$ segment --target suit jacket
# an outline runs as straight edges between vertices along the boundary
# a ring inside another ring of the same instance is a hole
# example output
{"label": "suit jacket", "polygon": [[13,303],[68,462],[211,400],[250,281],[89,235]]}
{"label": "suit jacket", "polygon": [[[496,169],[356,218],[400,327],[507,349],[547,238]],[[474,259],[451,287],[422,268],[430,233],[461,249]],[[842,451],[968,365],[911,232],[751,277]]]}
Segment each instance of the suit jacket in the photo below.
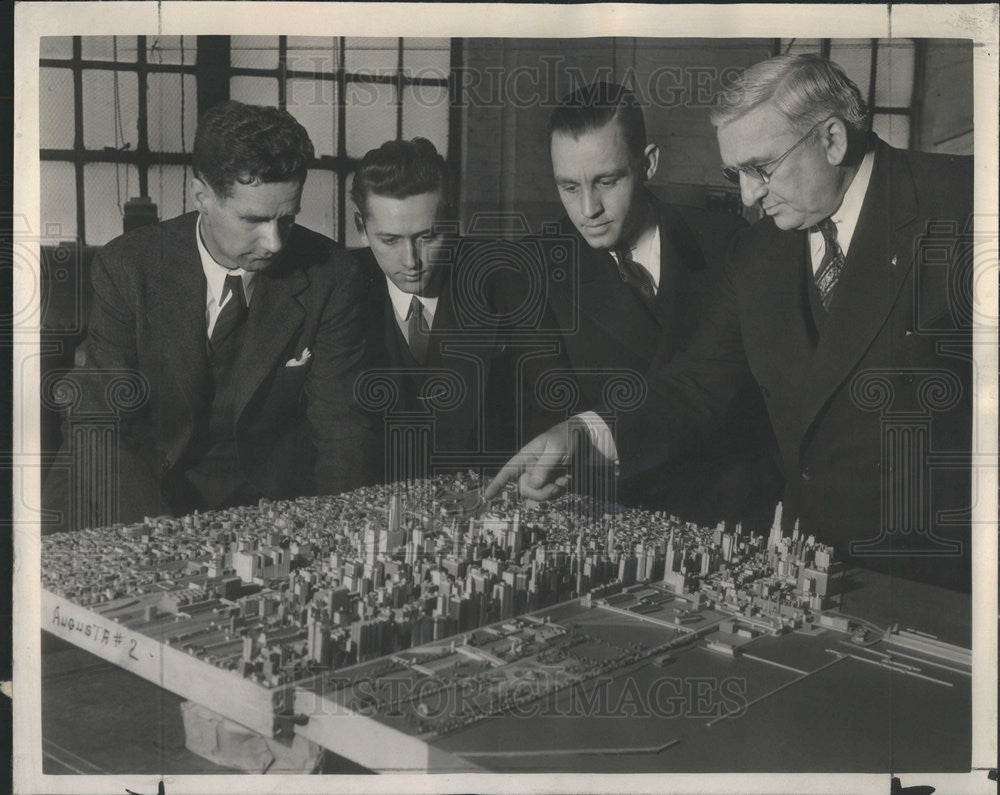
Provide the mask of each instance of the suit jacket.
{"label": "suit jacket", "polygon": [[617,441],[623,472],[638,470],[684,451],[748,381],[756,384],[765,400],[786,475],[784,519],[798,517],[804,532],[813,533],[856,561],[871,564],[881,561],[893,571],[960,587],[967,586],[967,559],[929,538],[929,533],[962,541],[967,556],[969,491],[968,457],[971,441],[971,259],[972,159],[895,150],[878,140],[870,183],[828,317],[818,328],[810,302],[812,275],[806,231],[781,231],[767,218],[737,236],[718,298],[688,350],[655,373],[646,407],[619,422]]}
{"label": "suit jacket", "polygon": [[[540,371],[562,362],[549,343],[549,355],[532,356],[539,351],[528,326],[519,326],[516,309],[524,303],[525,282],[507,270],[476,273],[483,261],[475,253],[493,244],[486,240],[451,241],[447,261],[437,266],[444,269],[426,363],[417,364],[396,320],[384,275],[370,249],[355,252],[364,274],[365,336],[369,354],[359,393],[382,429],[373,480],[387,482],[432,471],[465,470],[473,467],[498,468],[522,443],[555,421],[555,415],[540,410],[531,399],[531,391]],[[423,454],[408,463],[412,470],[406,472],[392,441],[387,441],[392,428],[429,428]],[[377,387],[390,384],[389,393]]]}
{"label": "suit jacket", "polygon": [[[696,237],[677,209],[650,197],[660,230],[660,277],[654,309],[650,311],[620,277],[611,253],[591,248],[567,219],[561,220],[560,233],[573,243],[576,271],[572,278],[550,279],[549,301],[579,385],[582,408],[595,410],[615,422],[635,409],[626,403],[608,404],[622,395],[606,387],[616,378],[627,378],[630,371],[641,384],[686,346],[707,306],[711,283],[719,274],[706,262]],[[756,390],[748,392],[697,451],[646,473],[633,472],[619,483],[618,498],[627,504],[641,504],[712,524],[722,519],[749,519],[755,524],[769,520],[780,489],[780,479],[762,402]],[[734,228],[743,223],[734,218]]]}
{"label": "suit jacket", "polygon": [[[235,380],[234,433],[243,475],[259,494],[277,499],[305,493],[332,493],[359,486],[364,457],[370,454],[373,435],[366,419],[353,405],[352,390],[364,353],[358,265],[342,248],[323,236],[296,225],[279,260],[256,276],[242,348],[233,367]],[[94,293],[86,343],[86,365],[72,373],[80,388],[80,398],[69,417],[108,414],[115,376],[124,373],[136,382],[136,399],[111,406],[118,419],[118,519],[125,522],[199,506],[178,506],[178,486],[206,424],[210,403],[206,340],[206,283],[196,243],[196,213],[132,231],[110,242],[95,257],[92,276]],[[107,520],[107,506],[82,506],[86,525]],[[309,348],[312,358],[301,366],[286,366]],[[76,471],[76,489],[85,488],[86,473]],[[88,496],[77,491],[73,498],[86,503]],[[57,505],[61,496],[49,490]]]}

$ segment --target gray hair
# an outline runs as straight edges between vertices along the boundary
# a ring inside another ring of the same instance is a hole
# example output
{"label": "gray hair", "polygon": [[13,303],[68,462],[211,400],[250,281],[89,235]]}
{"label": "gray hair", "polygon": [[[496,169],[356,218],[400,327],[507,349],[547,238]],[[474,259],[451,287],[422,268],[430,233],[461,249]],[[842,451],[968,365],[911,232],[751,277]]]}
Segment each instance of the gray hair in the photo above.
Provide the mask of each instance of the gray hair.
{"label": "gray hair", "polygon": [[789,120],[794,128],[802,132],[832,116],[840,117],[856,134],[867,131],[868,109],[856,84],[850,80],[838,64],[816,55],[782,55],[750,66],[737,81],[723,91],[719,104],[711,113],[710,120],[715,127],[723,126],[768,101]]}

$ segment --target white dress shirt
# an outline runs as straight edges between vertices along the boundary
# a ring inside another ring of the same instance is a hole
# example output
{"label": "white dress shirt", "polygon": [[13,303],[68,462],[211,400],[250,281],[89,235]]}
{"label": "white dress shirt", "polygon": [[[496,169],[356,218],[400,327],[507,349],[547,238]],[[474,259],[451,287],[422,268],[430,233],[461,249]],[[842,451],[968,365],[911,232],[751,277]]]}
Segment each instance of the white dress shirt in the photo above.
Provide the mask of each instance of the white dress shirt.
{"label": "white dress shirt", "polygon": [[[654,292],[658,292],[660,277],[660,255],[661,245],[659,224],[655,223],[642,232],[630,248],[633,260],[647,271],[652,278],[654,286]],[[613,256],[617,259],[617,255],[612,251]]]}
{"label": "white dress shirt", "polygon": [[[838,243],[846,259],[872,174],[874,153],[870,151],[865,154],[857,172],[847,190],[840,206],[830,217],[836,226]],[[813,274],[817,272],[822,263],[825,252],[824,236],[814,227],[809,233],[809,242]]]}
{"label": "white dress shirt", "polygon": [[211,337],[216,321],[222,309],[233,297],[232,292],[222,298],[226,277],[231,274],[240,275],[248,307],[252,298],[254,274],[246,271],[241,268],[227,269],[215,261],[203,243],[201,231],[201,218],[199,217],[196,237],[201,263],[207,281],[206,300],[207,335]]}
{"label": "white dress shirt", "polygon": [[[397,324],[405,340],[409,345],[408,332],[408,314],[413,294],[404,292],[386,276],[387,288]],[[422,296],[417,295],[418,299],[423,304],[428,330],[433,329],[433,322],[439,298]]]}

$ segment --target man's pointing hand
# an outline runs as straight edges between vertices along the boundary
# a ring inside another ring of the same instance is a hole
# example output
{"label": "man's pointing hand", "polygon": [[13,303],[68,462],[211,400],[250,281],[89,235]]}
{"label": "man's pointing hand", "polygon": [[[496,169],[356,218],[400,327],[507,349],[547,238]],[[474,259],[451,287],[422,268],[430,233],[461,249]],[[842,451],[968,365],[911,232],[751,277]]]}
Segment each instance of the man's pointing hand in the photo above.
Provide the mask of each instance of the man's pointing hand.
{"label": "man's pointing hand", "polygon": [[574,417],[553,427],[534,438],[509,460],[488,485],[483,494],[485,500],[490,500],[498,495],[506,484],[518,480],[520,496],[539,501],[547,501],[562,495],[566,490],[571,480],[570,466],[589,445],[589,436],[585,425]]}

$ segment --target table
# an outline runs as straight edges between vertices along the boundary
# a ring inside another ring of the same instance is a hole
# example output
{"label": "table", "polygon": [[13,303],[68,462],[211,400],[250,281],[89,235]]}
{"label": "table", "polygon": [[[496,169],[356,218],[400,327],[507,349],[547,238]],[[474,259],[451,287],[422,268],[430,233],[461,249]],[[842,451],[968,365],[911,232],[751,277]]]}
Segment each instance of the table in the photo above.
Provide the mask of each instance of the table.
{"label": "table", "polygon": [[[920,675],[889,670],[877,665],[885,651],[852,648],[844,636],[818,641],[766,637],[748,658],[728,661],[700,648],[686,651],[674,667],[659,671],[649,663],[629,675],[638,683],[665,676],[686,681],[694,675],[717,678],[749,676],[746,697],[751,703],[740,718],[666,722],[662,716],[612,715],[601,718],[561,716],[558,698],[531,723],[545,727],[544,738],[559,737],[563,747],[548,748],[513,715],[489,719],[429,743],[438,751],[469,764],[469,769],[498,772],[809,771],[895,772],[928,770],[968,772],[971,746],[971,676],[902,649],[893,649],[896,663],[921,669]],[[198,774],[231,772],[185,750],[179,697],[43,632],[42,677],[43,745],[46,773],[127,773]],[[970,642],[970,596],[855,568],[846,574],[841,612],[883,627],[896,623],[968,649]],[[368,770],[349,759],[328,754],[323,773],[360,773]],[[610,754],[605,749],[616,741],[642,751]],[[849,655],[845,662],[829,666],[831,647]],[[319,724],[314,720],[300,731],[308,738]],[[609,693],[620,700],[620,683],[611,682]],[[792,669],[812,674],[802,679]]]}

